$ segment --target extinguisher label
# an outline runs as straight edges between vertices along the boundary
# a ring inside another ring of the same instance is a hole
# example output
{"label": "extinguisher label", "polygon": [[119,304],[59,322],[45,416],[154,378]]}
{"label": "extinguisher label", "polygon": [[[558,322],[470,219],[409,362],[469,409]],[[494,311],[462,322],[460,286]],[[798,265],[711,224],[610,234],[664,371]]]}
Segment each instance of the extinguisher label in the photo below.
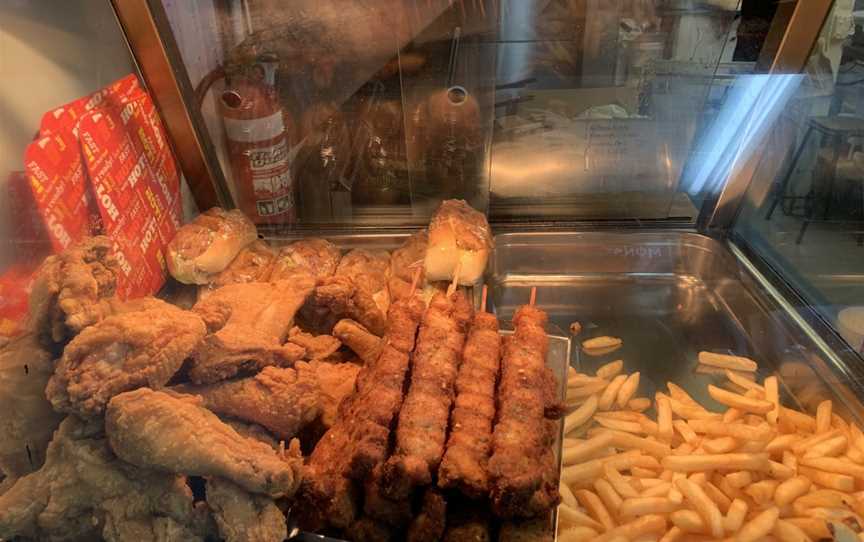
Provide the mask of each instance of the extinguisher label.
{"label": "extinguisher label", "polygon": [[245,143],[252,143],[264,140],[273,139],[278,137],[285,132],[285,126],[281,110],[265,117],[254,119],[241,119],[223,118],[224,125],[228,139],[236,142]]}
{"label": "extinguisher label", "polygon": [[253,176],[253,184],[256,193],[265,193],[276,194],[290,189],[292,185],[292,180],[289,171],[286,170],[281,172],[276,172],[266,176]]}
{"label": "extinguisher label", "polygon": [[272,169],[285,163],[288,159],[288,146],[286,141],[283,140],[275,145],[259,149],[249,149],[249,157],[250,167],[253,172]]}
{"label": "extinguisher label", "polygon": [[277,215],[291,211],[294,206],[293,197],[290,193],[281,197],[268,200],[260,200],[256,202],[258,214],[262,216],[270,216]]}

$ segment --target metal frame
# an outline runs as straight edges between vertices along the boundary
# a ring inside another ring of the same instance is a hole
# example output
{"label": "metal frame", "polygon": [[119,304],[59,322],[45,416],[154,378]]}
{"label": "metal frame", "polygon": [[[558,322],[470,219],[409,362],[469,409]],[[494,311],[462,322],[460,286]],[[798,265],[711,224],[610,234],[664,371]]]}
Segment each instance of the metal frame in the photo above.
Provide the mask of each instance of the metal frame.
{"label": "metal frame", "polygon": [[233,200],[200,113],[186,106],[192,103],[194,94],[163,8],[159,1],[137,0],[111,0],[115,13],[124,33],[131,52],[163,120],[178,161],[198,207],[203,210],[214,206],[233,207]]}
{"label": "metal frame", "polygon": [[[806,66],[810,56],[833,5],[833,0],[798,0],[788,26],[771,65],[768,74],[786,74],[802,72]],[[742,206],[744,198],[765,151],[765,142],[760,147],[742,159],[741,154],[733,167],[729,178],[718,195],[703,205],[697,224],[699,230],[724,235],[733,227]]]}

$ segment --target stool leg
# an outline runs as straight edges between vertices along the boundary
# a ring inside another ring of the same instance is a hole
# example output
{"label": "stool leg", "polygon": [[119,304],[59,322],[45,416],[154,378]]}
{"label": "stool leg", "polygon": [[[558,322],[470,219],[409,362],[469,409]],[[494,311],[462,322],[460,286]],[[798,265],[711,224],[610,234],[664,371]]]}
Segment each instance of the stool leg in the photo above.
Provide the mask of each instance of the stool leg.
{"label": "stool leg", "polygon": [[813,129],[809,126],[802,140],[801,144],[796,150],[794,154],[789,167],[785,172],[781,181],[775,189],[777,191],[774,195],[773,200],[765,219],[770,220],[776,207],[786,196],[789,180],[793,173],[799,159],[805,148]]}

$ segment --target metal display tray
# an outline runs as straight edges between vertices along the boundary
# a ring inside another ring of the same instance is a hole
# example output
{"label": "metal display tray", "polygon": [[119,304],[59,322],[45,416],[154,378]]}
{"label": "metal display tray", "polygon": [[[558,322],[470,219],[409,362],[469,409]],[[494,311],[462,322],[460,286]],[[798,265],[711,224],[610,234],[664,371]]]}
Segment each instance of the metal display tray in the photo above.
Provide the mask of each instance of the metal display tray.
{"label": "metal display tray", "polygon": [[[759,362],[761,376],[779,373],[784,401],[811,412],[822,398],[834,398],[836,411],[859,418],[862,411],[859,392],[853,391],[855,368],[841,366],[818,347],[818,339],[803,330],[792,309],[780,300],[742,257],[736,256],[731,246],[702,235],[680,231],[653,232],[516,233],[499,235],[487,278],[491,306],[501,319],[510,318],[517,307],[528,300],[531,287],[537,286],[537,305],[547,311],[553,324],[567,331],[574,320],[583,325],[571,351],[570,365],[589,373],[613,359],[624,359],[626,371],[641,371],[639,395],[650,397],[670,380],[681,386],[708,408],[720,408],[707,394],[707,384],[726,381],[724,376],[695,373],[699,350],[745,355]],[[578,346],[586,338],[605,335],[622,338],[624,346],[612,354],[589,358]]]}

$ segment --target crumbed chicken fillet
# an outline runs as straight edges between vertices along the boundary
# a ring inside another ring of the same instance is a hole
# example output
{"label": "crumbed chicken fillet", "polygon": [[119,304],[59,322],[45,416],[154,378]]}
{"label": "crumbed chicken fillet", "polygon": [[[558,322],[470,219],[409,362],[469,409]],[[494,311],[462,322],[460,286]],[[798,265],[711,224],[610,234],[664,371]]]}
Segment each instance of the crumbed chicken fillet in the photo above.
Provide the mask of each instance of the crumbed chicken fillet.
{"label": "crumbed chicken fillet", "polygon": [[331,276],[335,273],[341,258],[341,251],[332,243],[322,238],[306,238],[301,240],[294,242],[283,248],[278,252],[272,272],[272,280],[288,278],[299,268],[312,272],[319,279]]}
{"label": "crumbed chicken fillet", "polygon": [[54,374],[48,383],[45,393],[56,410],[91,417],[101,415],[108,401],[116,394],[145,386],[157,388],[165,385],[202,340],[206,331],[202,319],[193,312],[185,311],[160,301],[159,307],[113,315],[84,330],[68,344]]}
{"label": "crumbed chicken fillet", "polygon": [[300,483],[302,466],[298,440],[292,441],[287,455],[283,456],[259,441],[242,437],[234,430],[201,405],[201,400],[193,396],[179,396],[144,388],[115,396],[111,401],[106,412],[106,432],[112,449],[123,460],[138,466],[201,476],[221,476],[251,492],[264,494],[276,498],[293,496]]}
{"label": "crumbed chicken fillet", "polygon": [[174,389],[181,393],[196,395],[202,398],[203,406],[215,413],[258,424],[266,428],[279,438],[287,440],[297,435],[299,431],[318,417],[321,411],[319,385],[314,369],[304,362],[299,362],[292,368],[265,367],[261,372],[251,377],[200,386],[179,386]]}

